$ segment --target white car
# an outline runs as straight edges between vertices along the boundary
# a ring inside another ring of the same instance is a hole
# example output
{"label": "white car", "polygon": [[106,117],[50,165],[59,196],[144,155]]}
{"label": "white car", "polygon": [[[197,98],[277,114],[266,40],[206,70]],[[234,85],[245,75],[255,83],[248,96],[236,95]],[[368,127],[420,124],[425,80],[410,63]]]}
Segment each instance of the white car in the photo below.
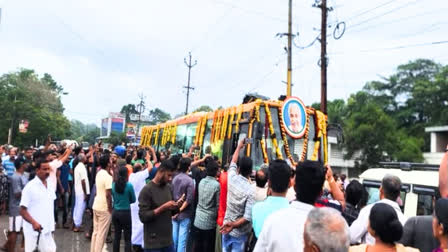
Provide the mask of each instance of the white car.
{"label": "white car", "polygon": [[431,215],[433,212],[433,208],[432,199],[438,189],[439,178],[438,171],[439,166],[423,164],[401,163],[382,163],[383,166],[388,168],[371,168],[362,173],[359,177],[361,182],[369,193],[368,204],[374,203],[379,200],[379,189],[382,180],[385,175],[390,174],[399,177],[402,183],[402,186],[399,203],[405,216],[409,218],[410,217],[418,215]]}

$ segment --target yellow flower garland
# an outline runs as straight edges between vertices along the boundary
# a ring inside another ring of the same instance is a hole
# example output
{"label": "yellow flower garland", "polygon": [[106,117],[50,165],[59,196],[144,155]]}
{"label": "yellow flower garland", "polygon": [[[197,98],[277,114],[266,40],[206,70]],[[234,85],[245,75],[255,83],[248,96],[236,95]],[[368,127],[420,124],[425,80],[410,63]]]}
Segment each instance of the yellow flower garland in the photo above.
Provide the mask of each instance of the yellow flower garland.
{"label": "yellow flower garland", "polygon": [[233,107],[231,110],[230,119],[228,127],[227,135],[227,139],[230,139],[231,138],[232,130],[232,126],[233,122],[236,109],[236,107]]}
{"label": "yellow flower garland", "polygon": [[269,106],[266,102],[265,105],[265,110],[268,118],[269,126],[270,133],[271,137],[276,153],[278,159],[283,159],[283,157],[278,145],[275,133],[273,126],[272,119],[270,111]]}
{"label": "yellow flower garland", "polygon": [[158,141],[160,130],[160,125],[157,125],[156,135],[155,138],[154,145],[158,146],[156,145],[158,145]]}
{"label": "yellow flower garland", "polygon": [[228,122],[230,111],[230,109],[226,109],[224,115],[224,119],[222,124],[221,131],[220,140],[224,140],[225,139]]}
{"label": "yellow flower garland", "polygon": [[[300,161],[304,161],[306,158],[307,151],[308,145],[309,128],[310,127],[306,127],[304,137],[303,148],[302,152],[301,159]],[[307,113],[307,119],[306,117],[307,122],[306,125],[309,125],[310,116],[308,114],[310,113]]]}
{"label": "yellow flower garland", "polygon": [[198,144],[200,146],[204,145],[203,144],[204,135],[207,124],[208,114],[206,114],[202,119],[201,127],[200,132],[200,136]]}
{"label": "yellow flower garland", "polygon": [[238,113],[236,123],[235,129],[235,133],[239,133],[239,123],[241,119],[242,114],[243,106],[241,103],[238,107]]}
{"label": "yellow flower garland", "polygon": [[295,167],[297,164],[291,154],[285,130],[285,126],[282,119],[282,110],[283,109],[279,108],[278,113],[280,125],[280,129],[284,146],[285,152],[292,165]]}

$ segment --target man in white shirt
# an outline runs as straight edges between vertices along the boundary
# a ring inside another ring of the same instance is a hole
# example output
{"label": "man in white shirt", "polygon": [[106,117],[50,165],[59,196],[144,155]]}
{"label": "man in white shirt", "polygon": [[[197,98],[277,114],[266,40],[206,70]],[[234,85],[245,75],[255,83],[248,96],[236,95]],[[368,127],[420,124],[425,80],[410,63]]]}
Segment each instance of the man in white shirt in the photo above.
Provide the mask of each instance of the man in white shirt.
{"label": "man in white shirt", "polygon": [[376,240],[368,233],[368,227],[370,212],[374,204],[379,203],[384,203],[389,205],[393,207],[397,214],[399,221],[404,225],[407,219],[403,214],[396,200],[400,196],[401,184],[400,179],[396,176],[391,175],[387,175],[383,178],[379,193],[380,201],[369,205],[363,208],[360,212],[358,218],[354,221],[350,227],[350,236],[351,244],[357,244],[361,243],[374,244]]}
{"label": "man in white shirt", "polygon": [[38,160],[36,163],[36,178],[32,180],[24,187],[20,204],[21,208],[20,213],[25,221],[23,224],[23,229],[25,241],[25,252],[30,252],[34,250],[36,246],[38,238],[39,236],[39,251],[52,252],[56,252],[56,245],[52,235],[55,228],[55,222],[53,214],[54,201],[56,197],[55,191],[47,179],[50,173],[50,167],[48,161],[44,160]]}
{"label": "man in white shirt", "polygon": [[83,216],[86,206],[86,202],[90,193],[89,179],[88,177],[87,170],[85,166],[87,159],[84,154],[79,154],[78,157],[79,162],[75,168],[74,172],[75,190],[75,194],[76,200],[75,198],[74,216],[73,214],[74,225],[73,232],[81,232],[80,228],[82,223]]}
{"label": "man in white shirt", "polygon": [[[129,182],[133,185],[136,198],[136,202],[130,205],[131,211],[132,226],[131,239],[132,245],[135,247],[140,247],[142,250],[144,245],[143,240],[144,239],[143,234],[143,224],[140,220],[139,215],[139,206],[138,197],[141,191],[146,184],[146,179],[148,178],[151,171],[154,165],[150,162],[149,155],[148,153],[146,159],[147,168],[143,170],[142,164],[138,163],[135,163],[133,173],[130,174],[129,178]],[[151,147],[151,151],[154,152],[154,151]],[[157,160],[154,153],[155,160]]]}
{"label": "man in white shirt", "polygon": [[50,185],[52,190],[56,192],[57,184],[57,179],[56,175],[57,171],[69,157],[72,151],[72,147],[68,147],[65,151],[61,156],[57,157],[56,152],[57,151],[52,150],[48,152],[47,159],[48,162],[49,160],[50,171],[48,181]]}
{"label": "man in white shirt", "polygon": [[304,225],[309,212],[314,208],[314,203],[322,193],[322,189],[325,178],[325,172],[322,163],[314,161],[305,161],[298,164],[296,169],[295,184],[295,189],[297,197],[297,201],[293,201],[288,208],[279,210],[271,214],[265,221],[254,250],[254,252],[273,252],[296,251],[303,251],[304,242],[303,237]]}

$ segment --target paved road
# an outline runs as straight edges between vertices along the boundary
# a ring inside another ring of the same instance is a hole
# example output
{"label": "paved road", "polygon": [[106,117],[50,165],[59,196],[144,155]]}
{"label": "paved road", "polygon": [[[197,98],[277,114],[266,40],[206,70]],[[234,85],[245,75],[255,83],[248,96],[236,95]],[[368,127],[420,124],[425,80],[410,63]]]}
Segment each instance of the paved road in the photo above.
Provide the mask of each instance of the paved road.
{"label": "paved road", "polygon": [[[84,237],[84,233],[75,233],[69,229],[62,229],[57,229],[54,233],[55,240],[57,245],[57,252],[86,252],[90,251],[90,240],[88,240]],[[5,236],[2,231],[8,229],[8,217],[4,215],[0,215],[0,246],[4,244],[6,240]],[[105,247],[104,251],[112,251],[112,244],[110,243]],[[16,247],[16,252],[23,252],[24,250],[20,248],[19,242]],[[121,251],[124,251],[123,240],[122,241],[122,246]],[[21,242],[21,236],[17,239]]]}

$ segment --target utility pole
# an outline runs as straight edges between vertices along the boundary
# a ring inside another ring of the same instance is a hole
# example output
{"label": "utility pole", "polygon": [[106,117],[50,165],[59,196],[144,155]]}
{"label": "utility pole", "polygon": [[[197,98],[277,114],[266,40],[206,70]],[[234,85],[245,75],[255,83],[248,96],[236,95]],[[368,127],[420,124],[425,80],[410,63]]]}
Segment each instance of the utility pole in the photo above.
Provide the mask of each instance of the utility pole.
{"label": "utility pole", "polygon": [[145,97],[142,92],[140,95],[139,93],[140,102],[137,106],[137,107],[139,111],[139,117],[137,125],[137,130],[135,134],[135,138],[137,139],[138,137],[140,126],[141,120],[141,116],[145,109],[144,101]]}
{"label": "utility pole", "polygon": [[327,44],[327,15],[328,13],[327,2],[326,0],[322,0],[321,4],[319,6],[321,9],[321,20],[322,18],[321,25],[321,57],[320,61],[321,73],[321,111],[325,114],[327,114],[327,58],[326,48]]}
{"label": "utility pole", "polygon": [[292,31],[292,0],[289,0],[288,22],[288,46],[287,53],[288,51],[288,56],[287,83],[287,93],[286,91],[287,96],[291,96],[292,94],[292,84],[291,86],[292,80],[292,36],[293,38]]}
{"label": "utility pole", "polygon": [[187,86],[182,87],[187,89],[186,106],[185,115],[189,114],[188,113],[189,97],[190,90],[194,90],[194,88],[190,86],[190,82],[191,68],[197,65],[197,61],[195,60],[194,64],[192,64],[192,56],[190,51],[189,54],[189,59],[188,64],[186,58],[184,58],[184,62],[188,68],[188,77]]}

